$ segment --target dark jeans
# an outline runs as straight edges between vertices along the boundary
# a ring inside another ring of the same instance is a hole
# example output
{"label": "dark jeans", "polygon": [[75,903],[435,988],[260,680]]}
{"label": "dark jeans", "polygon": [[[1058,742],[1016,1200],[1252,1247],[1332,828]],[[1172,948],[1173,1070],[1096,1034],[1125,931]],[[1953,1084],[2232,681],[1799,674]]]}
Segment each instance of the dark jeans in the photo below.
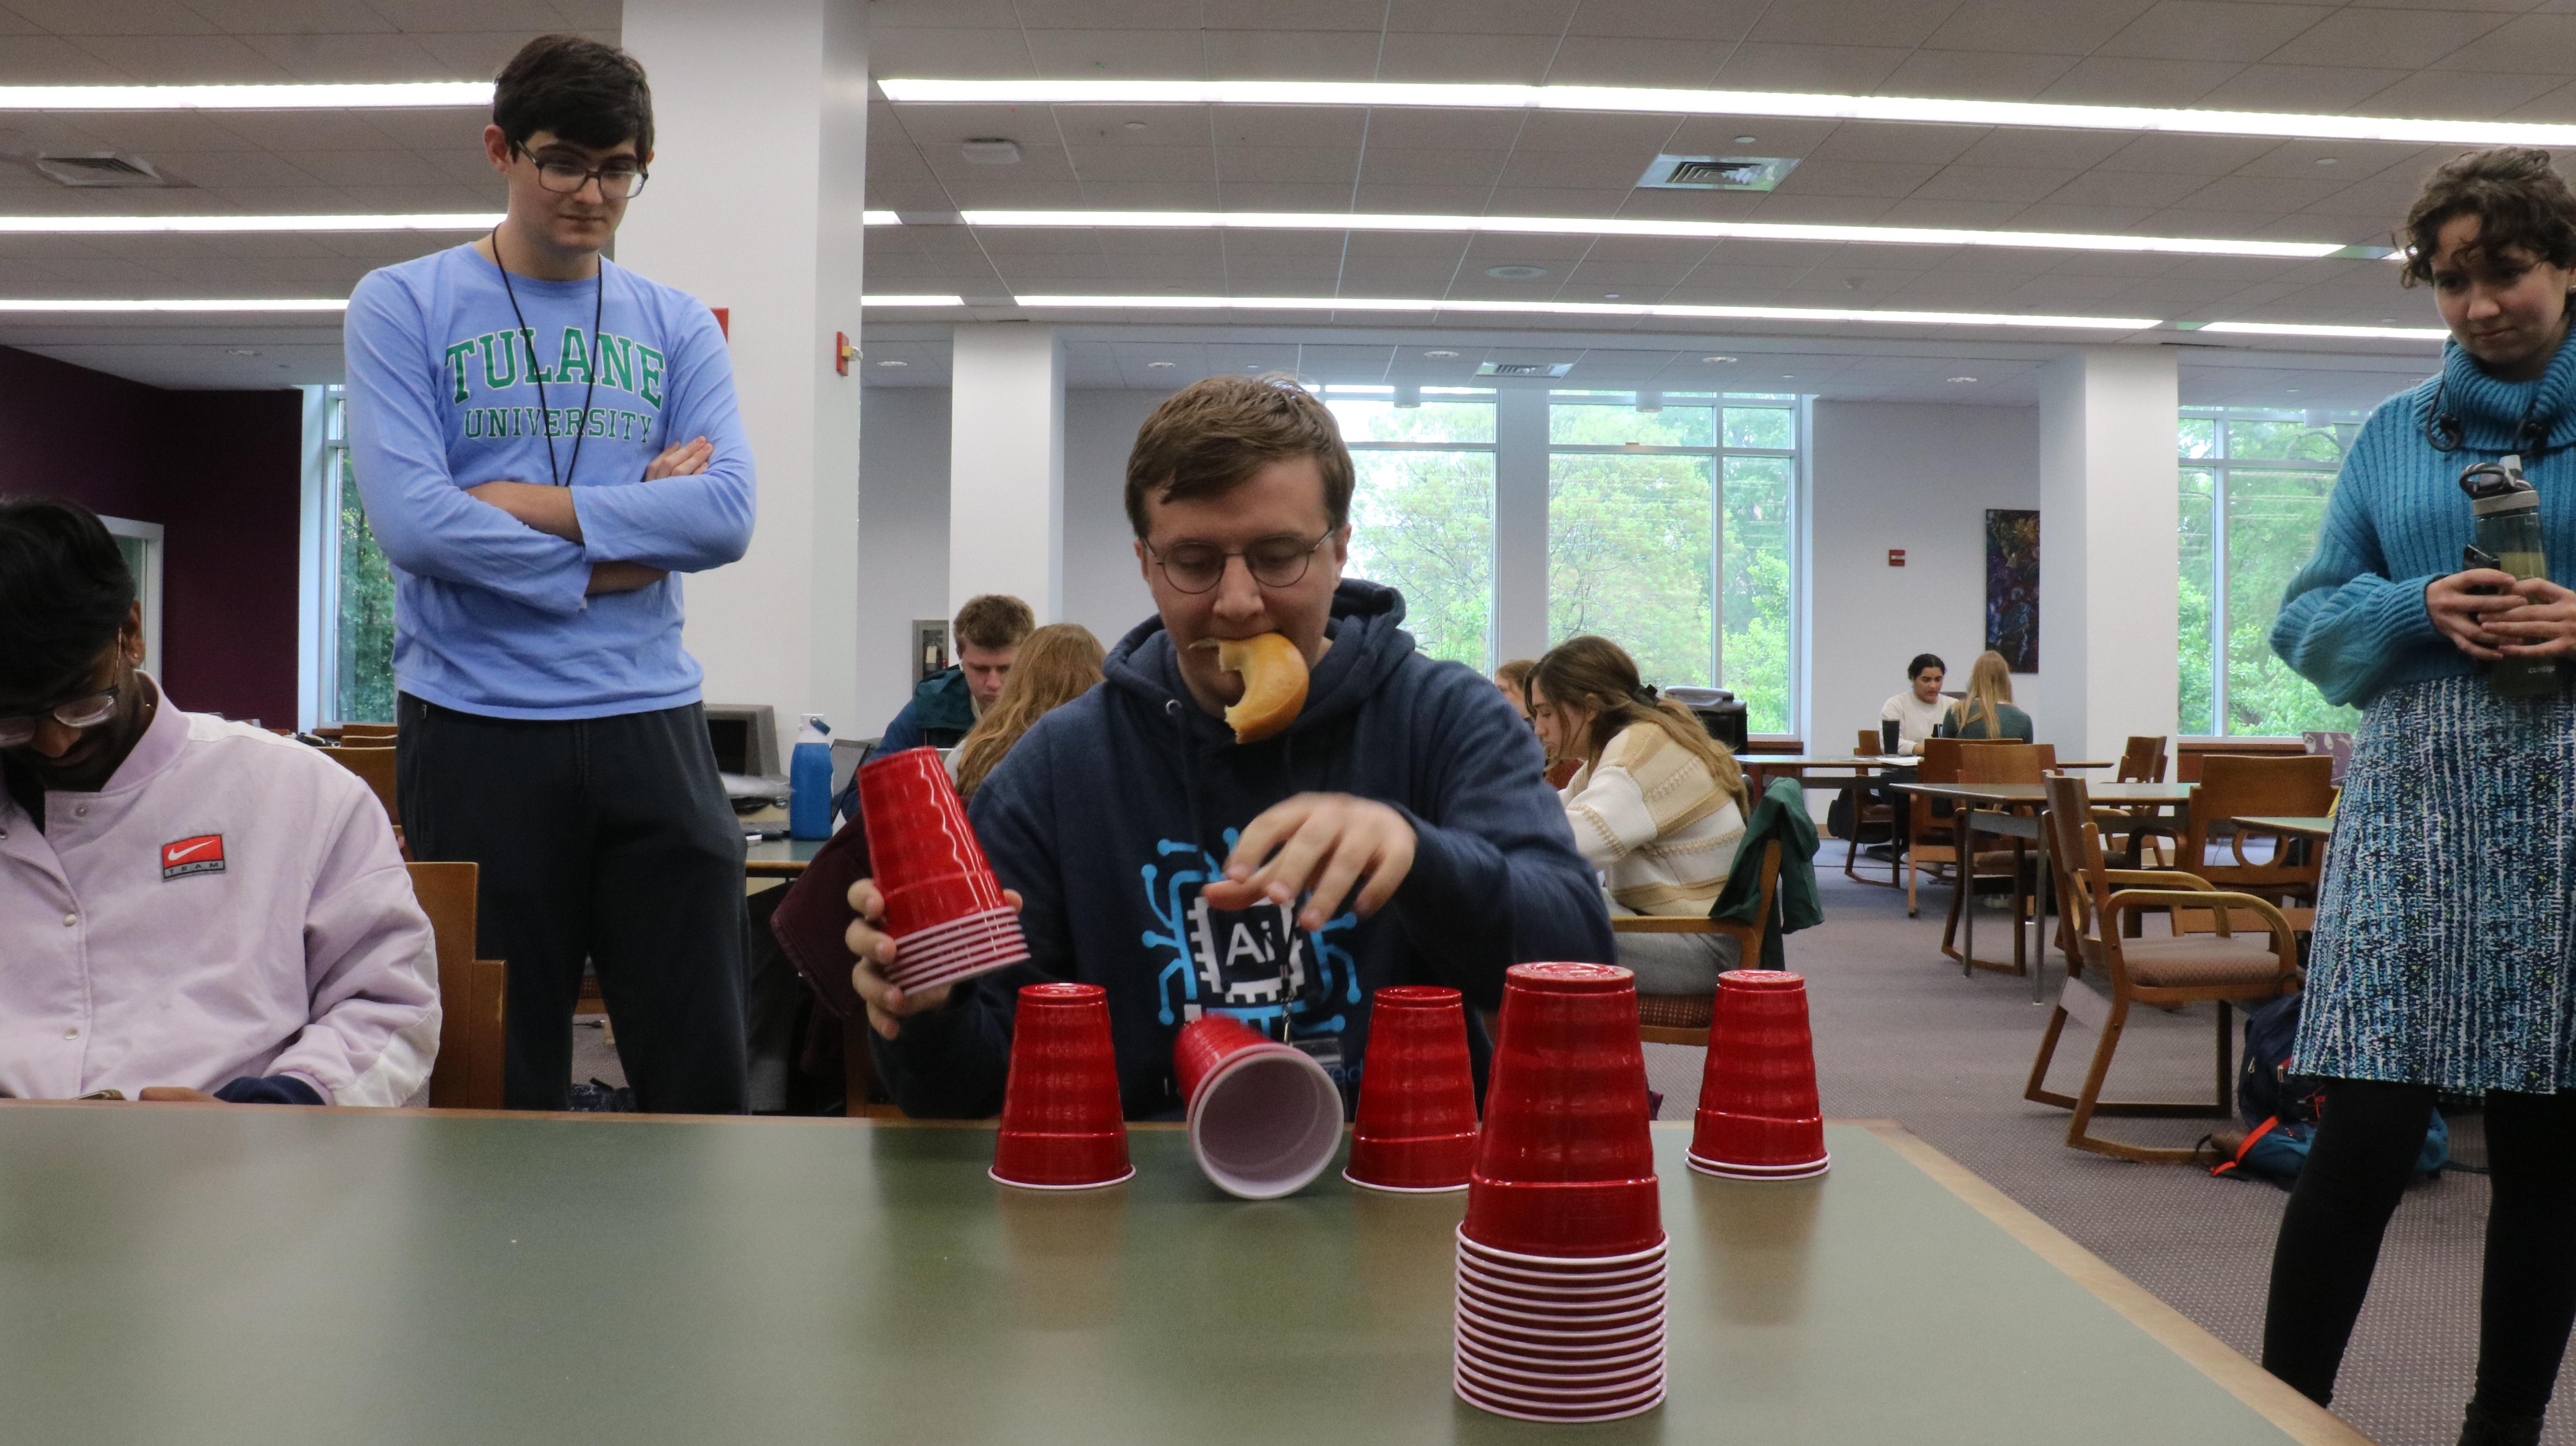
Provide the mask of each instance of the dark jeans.
{"label": "dark jeans", "polygon": [[[2435,1093],[2427,1086],[2336,1079],[2328,1082],[2320,1125],[2283,1219],[2273,1263],[2264,1332],[2262,1365],[2318,1403],[2326,1403],[2373,1274],[2384,1230],[2410,1178],[2428,1126]],[[2576,1093],[2541,1095],[2495,1091],[2486,1095],[2485,1116],[2493,1196],[2486,1237],[2475,1402],[2505,1419],[2538,1417],[2549,1400],[2576,1313],[2576,1108]]]}
{"label": "dark jeans", "polygon": [[582,720],[517,720],[461,713],[405,694],[398,701],[398,787],[406,837],[414,859],[479,863],[479,956],[508,961],[506,1105],[512,1109],[562,1110],[568,1103],[572,1016],[587,961],[596,972],[639,1111],[736,1114],[746,1109],[744,842],[719,779],[700,706]]}

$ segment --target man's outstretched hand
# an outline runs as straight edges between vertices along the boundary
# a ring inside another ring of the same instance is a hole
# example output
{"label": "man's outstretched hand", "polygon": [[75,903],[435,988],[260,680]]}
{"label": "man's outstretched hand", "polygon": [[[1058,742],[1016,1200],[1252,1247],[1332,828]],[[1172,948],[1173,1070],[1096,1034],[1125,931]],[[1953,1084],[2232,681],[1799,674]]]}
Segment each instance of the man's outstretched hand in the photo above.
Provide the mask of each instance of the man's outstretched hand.
{"label": "man's outstretched hand", "polygon": [[[903,1018],[940,1007],[948,1001],[951,985],[940,985],[917,991],[905,991],[891,982],[884,971],[897,957],[897,941],[884,931],[883,895],[871,878],[858,880],[848,889],[847,902],[854,916],[845,933],[845,946],[857,961],[853,971],[852,986],[866,1005],[870,1026],[886,1039],[896,1038]],[[1024,900],[1018,891],[1004,889],[1003,898],[1016,914]]]}
{"label": "man's outstretched hand", "polygon": [[1302,894],[1310,896],[1296,923],[1304,930],[1319,929],[1333,917],[1355,884],[1360,887],[1352,906],[1361,917],[1373,915],[1388,902],[1408,874],[1415,857],[1416,834],[1403,815],[1384,803],[1345,794],[1305,793],[1265,810],[1242,831],[1225,867],[1225,879],[1204,884],[1201,893],[1212,906],[1232,913],[1265,901],[1289,906]]}

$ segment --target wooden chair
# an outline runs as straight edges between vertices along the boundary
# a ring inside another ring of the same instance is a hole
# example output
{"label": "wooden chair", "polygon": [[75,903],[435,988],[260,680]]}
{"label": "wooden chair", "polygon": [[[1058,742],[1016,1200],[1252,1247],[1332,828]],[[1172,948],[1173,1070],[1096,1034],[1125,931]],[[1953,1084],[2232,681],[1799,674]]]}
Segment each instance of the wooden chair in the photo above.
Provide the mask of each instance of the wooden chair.
{"label": "wooden chair", "polygon": [[377,740],[386,745],[390,745],[397,735],[398,725],[391,723],[342,723],[338,737],[344,742],[354,742],[364,740]]}
{"label": "wooden chair", "polygon": [[[1870,801],[1878,795],[1855,784],[1848,795],[1852,801],[1852,838],[1848,840],[1844,873],[1857,882],[1894,887],[1901,886],[1902,861],[1896,850],[1900,805]],[[1890,878],[1884,881],[1860,876],[1856,871],[1856,862],[1862,846],[1862,835],[1871,825],[1885,828],[1890,849]],[[1857,732],[1855,757],[1865,758],[1877,755],[1883,742],[1880,732],[1874,729],[1864,729]]]}
{"label": "wooden chair", "polygon": [[[2287,840],[2274,840],[2268,859],[2247,859],[2244,834],[2233,831],[2228,821],[2238,816],[2325,816],[2336,801],[2331,756],[2320,754],[2266,757],[2211,755],[2203,760],[2201,779],[2192,792],[2177,865],[2217,888],[2253,894],[2279,904],[2302,903],[2292,922],[2312,924],[2315,892],[2321,872],[2322,850],[2311,849],[2303,862],[2287,862],[2291,849]],[[2176,932],[2207,930],[2207,914],[2188,911],[2175,917]],[[2221,855],[2216,863],[2209,860],[2214,843]]]}
{"label": "wooden chair", "polygon": [[[1966,964],[1954,942],[1962,914],[1980,881],[2007,880],[2013,899],[2013,973],[2027,972],[2026,941],[2021,934],[2036,896],[2025,881],[2029,855],[2025,841],[2014,837],[2008,847],[1976,852],[1954,889],[1942,941],[1943,955]],[[1960,754],[1959,782],[2037,785],[2055,769],[2054,745],[1969,741]],[[1964,831],[1967,811],[1964,805],[1953,823]],[[2003,968],[2000,964],[1977,960],[1972,967]]]}
{"label": "wooden chair", "polygon": [[390,822],[398,828],[401,824],[396,781],[396,749],[385,746],[343,746],[316,750],[339,763],[367,783],[382,805]]}
{"label": "wooden chair", "polygon": [[[2096,1115],[2155,1117],[2227,1116],[2232,1108],[2232,1005],[2263,1003],[2296,989],[2301,981],[2293,930],[2277,909],[2253,895],[2217,891],[2197,876],[2179,872],[2108,869],[2083,781],[2062,777],[2046,780],[2052,861],[2083,961],[2108,979],[2110,1002],[2084,1083],[2073,1097],[2046,1089],[2047,1073],[2065,1024],[2078,1009],[2090,1015],[2099,999],[2088,986],[2069,981],[2053,1010],[2025,1089],[2025,1099],[2072,1111],[2066,1142],[2073,1148],[2140,1162],[2187,1162],[2196,1157],[2193,1149],[2148,1147],[2105,1139],[2090,1133]],[[2216,1002],[2215,1099],[2206,1103],[2105,1102],[2099,1096],[2129,1012],[2135,1006],[2169,1007]],[[2123,937],[2122,924],[2139,910],[2207,905],[2217,922],[2215,935],[2146,939]],[[2263,942],[2231,933],[2228,919],[2257,916],[2269,938]]]}
{"label": "wooden chair", "polygon": [[[1760,906],[1752,924],[1701,916],[1612,916],[1615,934],[1682,933],[1724,935],[1737,940],[1738,968],[1760,968],[1762,936],[1773,911],[1782,859],[1782,844],[1776,839],[1765,845],[1758,859]],[[1713,1018],[1714,993],[1704,996],[1639,995],[1642,1041],[1706,1047]],[[1744,869],[1748,860],[1740,855],[1735,868]]]}
{"label": "wooden chair", "polygon": [[[2158,810],[2151,806],[2107,806],[2094,809],[2093,818],[2106,837],[2123,837],[2128,840],[2127,853],[2133,865],[2139,860],[2141,849],[2153,846],[2161,850],[2170,835],[2169,828],[2160,823]],[[2166,736],[2130,736],[2119,765],[2116,781],[2124,783],[2164,782],[2168,765]]]}
{"label": "wooden chair", "polygon": [[479,865],[468,862],[409,863],[408,867],[415,894],[433,929],[442,1013],[440,1045],[430,1082],[431,1108],[502,1109],[507,975],[505,961],[475,959]]}

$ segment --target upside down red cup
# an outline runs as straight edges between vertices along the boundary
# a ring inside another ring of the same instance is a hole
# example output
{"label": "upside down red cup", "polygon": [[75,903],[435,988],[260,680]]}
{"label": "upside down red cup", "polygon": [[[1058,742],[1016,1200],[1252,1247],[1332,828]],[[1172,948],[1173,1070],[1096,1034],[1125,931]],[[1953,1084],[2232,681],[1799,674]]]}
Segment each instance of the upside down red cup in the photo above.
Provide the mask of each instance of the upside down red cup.
{"label": "upside down red cup", "polygon": [[1003,1183],[1033,1189],[1081,1189],[1116,1183],[1132,1176],[1104,988],[1096,985],[1060,982],[1026,985],[1019,992],[1004,1103],[991,1177]]}
{"label": "upside down red cup", "polygon": [[1633,975],[1621,967],[1581,963],[1538,963],[1513,966],[1507,973],[1498,1043],[1462,1230],[1471,1243],[1533,1257],[1560,1259],[1629,1255],[1651,1249],[1663,1241]]}
{"label": "upside down red cup", "polygon": [[1183,1026],[1175,1043],[1174,1069],[1187,1106],[1187,1129],[1193,1153],[1210,1180],[1229,1193],[1245,1199],[1275,1199],[1303,1188],[1328,1166],[1341,1143],[1343,1119],[1340,1091],[1324,1068],[1306,1053],[1263,1036],[1230,1015],[1207,1014]]}
{"label": "upside down red cup", "polygon": [[1809,1178],[1828,1169],[1803,977],[1782,971],[1738,970],[1721,975],[1689,1158],[1693,1169],[1733,1178],[1779,1180]]}
{"label": "upside down red cup", "polygon": [[900,940],[954,921],[1009,911],[996,877],[988,870],[934,876],[889,889],[881,882],[886,932]]}
{"label": "upside down red cup", "polygon": [[898,751],[862,764],[856,779],[872,874],[881,889],[889,890],[931,878],[962,873],[990,874],[990,867],[971,829],[964,806],[936,749],[923,747]]}
{"label": "upside down red cup", "polygon": [[1427,986],[1389,986],[1373,992],[1367,1048],[1345,1179],[1367,1188],[1404,1192],[1444,1192],[1465,1189],[1474,1160],[1477,1135],[1472,1070],[1468,1051],[1462,995],[1455,989]]}

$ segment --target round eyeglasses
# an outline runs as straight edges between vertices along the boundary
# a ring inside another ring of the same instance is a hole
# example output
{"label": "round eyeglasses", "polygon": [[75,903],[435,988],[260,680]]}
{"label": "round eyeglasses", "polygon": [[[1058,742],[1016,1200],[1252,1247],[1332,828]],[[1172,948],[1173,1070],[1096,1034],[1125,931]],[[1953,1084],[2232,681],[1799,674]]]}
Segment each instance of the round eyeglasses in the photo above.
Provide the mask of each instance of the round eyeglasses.
{"label": "round eyeglasses", "polygon": [[539,184],[548,191],[560,194],[571,194],[580,191],[594,178],[598,180],[602,196],[607,199],[626,199],[640,192],[645,187],[647,172],[630,164],[592,168],[570,159],[530,157],[536,167]]}
{"label": "round eyeglasses", "polygon": [[1202,543],[1181,543],[1166,551],[1144,544],[1175,588],[1187,593],[1203,593],[1216,588],[1223,579],[1229,558],[1241,557],[1255,582],[1266,588],[1287,588],[1304,578],[1314,553],[1333,535],[1330,530],[1310,542],[1287,538],[1265,538],[1238,552]]}
{"label": "round eyeglasses", "polygon": [[24,746],[33,739],[39,721],[47,715],[65,727],[85,729],[107,721],[115,712],[119,688],[111,687],[102,691],[32,712],[0,714],[0,749]]}

